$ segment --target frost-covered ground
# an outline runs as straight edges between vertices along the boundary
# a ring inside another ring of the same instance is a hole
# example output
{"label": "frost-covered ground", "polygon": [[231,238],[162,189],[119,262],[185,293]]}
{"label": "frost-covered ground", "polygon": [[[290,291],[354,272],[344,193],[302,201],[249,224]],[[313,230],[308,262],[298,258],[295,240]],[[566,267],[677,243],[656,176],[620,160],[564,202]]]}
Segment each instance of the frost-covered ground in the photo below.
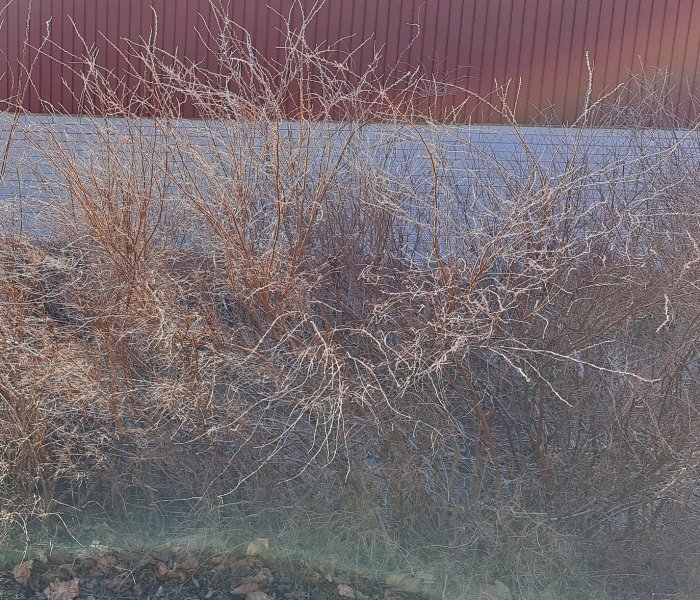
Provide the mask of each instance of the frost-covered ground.
{"label": "frost-covered ground", "polygon": [[[338,153],[352,131],[351,150],[345,158],[358,158],[392,176],[411,179],[413,186],[421,180],[430,187],[436,174],[446,187],[460,194],[469,194],[474,181],[498,193],[509,194],[515,186],[520,188],[544,173],[552,183],[567,166],[578,164],[606,179],[613,170],[618,177],[667,158],[671,150],[700,155],[700,136],[697,131],[588,129],[549,127],[524,127],[517,130],[510,126],[479,125],[445,126],[367,125],[359,132],[342,124],[317,125],[319,156]],[[51,138],[60,140],[66,150],[84,158],[100,154],[101,136],[95,131],[106,123],[115,131],[123,130],[125,121],[42,115],[22,116],[14,126],[10,114],[0,118],[0,141],[2,148],[3,164],[0,194],[5,209],[30,206],[33,201],[48,200],[65,194],[43,155]],[[185,132],[203,154],[222,155],[235,149],[236,139],[240,134],[248,140],[260,124],[228,122],[206,126],[199,121],[184,120],[177,123],[178,134]],[[288,139],[293,139],[298,132],[298,125],[285,123],[281,127]],[[139,123],[145,132],[152,131],[153,123],[145,120]],[[637,159],[645,155],[643,166]]]}

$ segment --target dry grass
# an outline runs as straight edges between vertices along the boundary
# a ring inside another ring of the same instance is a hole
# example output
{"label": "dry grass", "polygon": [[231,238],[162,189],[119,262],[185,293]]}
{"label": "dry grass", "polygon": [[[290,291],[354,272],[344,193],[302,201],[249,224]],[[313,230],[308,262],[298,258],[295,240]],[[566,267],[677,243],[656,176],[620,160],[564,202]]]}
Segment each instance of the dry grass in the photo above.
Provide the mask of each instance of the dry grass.
{"label": "dry grass", "polygon": [[[488,579],[500,578],[524,598],[547,589],[567,597],[634,597],[641,589],[680,594],[699,582],[691,570],[698,524],[698,417],[697,412],[700,228],[697,137],[633,129],[606,157],[588,137],[613,95],[588,104],[554,167],[531,146],[525,131],[511,121],[521,158],[507,161],[472,145],[466,132],[426,119],[429,88],[416,74],[386,89],[372,71],[362,77],[352,76],[351,61],[330,61],[290,29],[284,64],[266,63],[221,14],[221,73],[205,73],[145,46],[127,58],[144,77],[139,95],[125,96],[88,56],[84,76],[95,109],[120,119],[86,118],[92,136],[79,152],[51,128],[26,132],[51,168],[43,174],[47,201],[33,223],[46,237],[6,227],[0,247],[0,526],[29,530],[36,520],[78,528],[97,515],[145,515],[154,523],[176,519],[181,526],[266,528],[290,551],[340,556],[362,569],[433,568],[441,597],[466,597]],[[633,94],[624,125],[646,125],[647,104]],[[177,119],[182,101],[197,105],[205,119],[185,124]],[[509,120],[511,108],[493,104]]]}

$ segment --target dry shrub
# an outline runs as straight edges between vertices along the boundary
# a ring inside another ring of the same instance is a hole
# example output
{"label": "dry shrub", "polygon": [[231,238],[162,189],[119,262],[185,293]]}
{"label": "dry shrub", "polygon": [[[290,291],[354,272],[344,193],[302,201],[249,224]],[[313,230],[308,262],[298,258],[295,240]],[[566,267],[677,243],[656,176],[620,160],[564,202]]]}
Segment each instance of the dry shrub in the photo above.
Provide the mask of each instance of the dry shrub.
{"label": "dry shrub", "polygon": [[[36,495],[44,508],[82,521],[96,507],[119,516],[141,510],[216,524],[243,513],[300,544],[300,536],[355,555],[356,564],[381,568],[427,564],[440,575],[444,592],[464,597],[487,579],[496,577],[524,595],[559,589],[568,598],[591,596],[602,580],[620,597],[643,588],[678,593],[696,581],[677,551],[673,562],[660,559],[677,547],[689,553],[698,523],[696,387],[698,333],[698,141],[694,133],[630,129],[602,145],[590,123],[608,98],[588,104],[580,120],[542,154],[529,132],[510,120],[515,111],[492,103],[508,123],[518,154],[507,158],[471,142],[472,131],[431,122],[425,115],[427,85],[415,74],[385,87],[374,72],[353,75],[350,56],[340,61],[306,45],[303,34],[313,15],[289,33],[282,64],[263,60],[236,26],[219,13],[219,73],[205,72],[145,45],[128,56],[134,75],[145,72],[137,94],[127,95],[88,56],[82,72],[93,109],[117,118],[86,117],[80,147],[52,127],[26,132],[51,168],[42,174],[48,200],[33,225],[48,236],[5,236],[0,243],[1,478],[3,510],[16,515]],[[638,101],[624,125],[647,125],[647,103]],[[196,105],[203,119],[184,123],[178,117],[183,101]],[[649,547],[643,566],[632,549]]]}

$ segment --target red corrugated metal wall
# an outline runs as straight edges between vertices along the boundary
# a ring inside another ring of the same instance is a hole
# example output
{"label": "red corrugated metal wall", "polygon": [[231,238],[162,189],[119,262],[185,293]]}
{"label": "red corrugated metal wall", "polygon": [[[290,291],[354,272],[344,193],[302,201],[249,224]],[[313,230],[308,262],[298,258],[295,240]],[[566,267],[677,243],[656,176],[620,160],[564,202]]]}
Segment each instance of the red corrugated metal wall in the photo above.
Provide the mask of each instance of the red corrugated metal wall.
{"label": "red corrugated metal wall", "polygon": [[[513,79],[508,97],[514,101],[520,77],[517,117],[520,122],[545,122],[555,109],[558,121],[571,122],[580,111],[587,83],[585,52],[594,64],[594,89],[597,93],[645,67],[669,67],[674,88],[669,100],[681,116],[689,110],[689,99],[700,87],[699,67],[700,43],[700,0],[326,0],[309,34],[313,45],[342,40],[339,47],[348,49],[366,39],[373,39],[358,55],[358,70],[370,61],[374,47],[384,47],[380,68],[387,77],[420,64],[439,80],[457,81],[474,93],[488,95],[496,84]],[[208,0],[10,0],[0,16],[0,50],[5,68],[0,84],[0,101],[7,101],[17,89],[18,63],[32,68],[32,80],[22,101],[31,112],[46,112],[45,102],[73,113],[81,110],[73,94],[80,95],[79,78],[59,63],[82,46],[75,33],[76,29],[88,45],[99,49],[99,62],[118,73],[124,68],[124,61],[111,45],[126,50],[127,41],[147,37],[158,15],[157,46],[213,67],[212,57],[207,54],[206,24],[214,21]],[[271,57],[279,57],[281,17],[289,12],[295,0],[232,0],[227,8],[235,20],[252,34],[254,44]],[[479,121],[498,121],[498,115],[482,111],[473,112],[473,105],[467,105],[461,116]],[[465,100],[463,92],[447,95],[438,109],[445,111]],[[50,42],[38,53],[41,38],[48,34]],[[296,0],[308,10],[315,0]],[[410,43],[420,27],[420,36]]]}

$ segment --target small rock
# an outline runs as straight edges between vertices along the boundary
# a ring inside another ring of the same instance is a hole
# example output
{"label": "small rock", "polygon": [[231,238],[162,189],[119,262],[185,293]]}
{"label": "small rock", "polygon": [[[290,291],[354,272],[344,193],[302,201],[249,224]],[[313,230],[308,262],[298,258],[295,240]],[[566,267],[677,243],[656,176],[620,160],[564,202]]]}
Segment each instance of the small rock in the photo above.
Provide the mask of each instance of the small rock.
{"label": "small rock", "polygon": [[111,590],[116,592],[120,591],[125,585],[127,581],[128,576],[125,574],[120,574],[104,582],[104,585]]}
{"label": "small rock", "polygon": [[255,593],[274,579],[271,572],[268,568],[263,568],[253,576],[246,577],[238,586],[234,587],[230,590],[231,594],[236,595],[243,595],[247,596]]}
{"label": "small rock", "polygon": [[100,556],[97,561],[97,566],[104,567],[116,565],[118,561],[116,557],[112,555],[106,554],[107,555]]}
{"label": "small rock", "polygon": [[199,565],[199,561],[190,553],[186,553],[175,563],[173,569],[187,572],[191,572],[196,570]]}
{"label": "small rock", "polygon": [[342,597],[349,598],[355,600],[356,596],[355,591],[349,586],[345,584],[338,584],[338,595]]}
{"label": "small rock", "polygon": [[421,581],[409,573],[404,573],[401,572],[397,573],[388,574],[385,581],[386,586],[401,591],[411,593],[421,593],[422,591]]}
{"label": "small rock", "polygon": [[494,582],[485,586],[482,596],[482,600],[513,600],[512,594],[509,588],[502,582],[496,579]]}
{"label": "small rock", "polygon": [[228,554],[222,553],[216,555],[211,558],[211,562],[212,566],[217,567],[233,562],[231,558]]}
{"label": "small rock", "polygon": [[253,581],[261,585],[264,585],[272,581],[273,577],[271,572],[268,568],[263,568],[253,577]]}
{"label": "small rock", "polygon": [[228,566],[228,570],[231,577],[235,579],[249,578],[253,571],[252,566],[250,562],[251,559],[244,559],[232,563]]}
{"label": "small rock", "polygon": [[261,590],[260,589],[260,585],[253,581],[247,581],[231,589],[230,592],[233,595],[247,596]]}
{"label": "small rock", "polygon": [[249,543],[246,552],[246,556],[258,556],[262,554],[269,549],[269,538],[255,538],[255,540]]}
{"label": "small rock", "polygon": [[260,591],[256,591],[246,595],[246,600],[271,600],[273,599],[264,592]]}

